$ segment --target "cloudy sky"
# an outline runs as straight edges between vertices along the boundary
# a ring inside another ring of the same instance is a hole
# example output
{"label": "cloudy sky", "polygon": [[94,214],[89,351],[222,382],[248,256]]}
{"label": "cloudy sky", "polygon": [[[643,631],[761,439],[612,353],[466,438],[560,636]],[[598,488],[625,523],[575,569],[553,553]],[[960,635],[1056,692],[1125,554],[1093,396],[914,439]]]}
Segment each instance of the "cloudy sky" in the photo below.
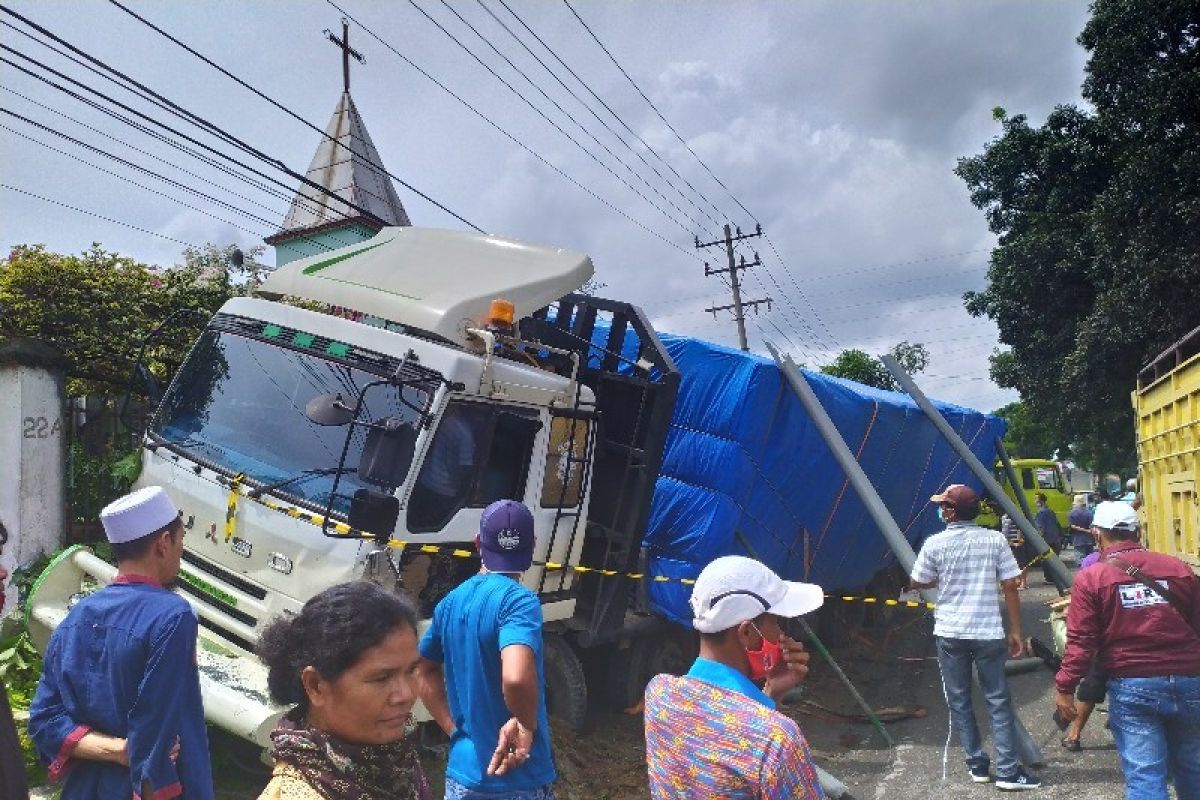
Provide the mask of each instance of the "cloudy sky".
{"label": "cloudy sky", "polygon": [[[989,410],[1014,397],[987,381],[987,356],[997,344],[994,327],[963,312],[961,293],[982,286],[992,236],[952,170],[957,158],[977,153],[999,130],[990,113],[996,105],[1040,122],[1055,104],[1078,102],[1086,55],[1074,41],[1088,15],[1083,2],[672,2],[571,0],[575,9],[682,140],[634,88],[561,0],[335,0],[352,19],[351,42],[368,60],[353,69],[352,93],[388,170],[489,232],[582,250],[592,255],[606,294],[641,304],[659,328],[735,345],[737,334],[729,314],[706,315],[705,306],[731,302],[726,287],[704,273],[692,237],[715,238],[726,219],[748,231],[759,220],[771,241],[748,241],[745,254],[758,250],[765,264],[746,273],[745,298],[773,297],[772,310],[749,316],[751,348],[761,351],[764,336],[809,364],[825,363],[842,347],[880,353],[902,339],[926,343],[933,359],[922,385],[935,396]],[[149,263],[176,264],[184,242],[256,244],[282,221],[290,191],[258,178],[259,186],[231,177],[4,63],[0,107],[213,196],[221,203],[190,194],[7,114],[0,114],[0,244],[42,243],[59,252],[78,252],[94,241]],[[341,92],[341,56],[321,32],[339,27],[342,12],[329,1],[137,2],[128,6],[306,120],[324,128]],[[12,2],[17,12],[299,172],[305,171],[320,136],[146,27],[107,1]],[[158,120],[167,114],[28,38],[25,23],[4,14],[3,43]],[[396,188],[417,225],[462,227],[457,221],[402,187]],[[488,11],[521,37],[622,139],[608,130],[540,66]],[[616,122],[521,26],[518,16],[621,118]],[[220,150],[230,147],[176,119],[170,125]],[[421,8],[508,82],[507,87],[421,12]],[[46,77],[45,70],[7,52],[3,55]],[[491,50],[485,38],[526,74],[528,80]],[[290,187],[291,179],[259,163],[261,169]],[[536,84],[578,122],[565,116],[531,84]]]}

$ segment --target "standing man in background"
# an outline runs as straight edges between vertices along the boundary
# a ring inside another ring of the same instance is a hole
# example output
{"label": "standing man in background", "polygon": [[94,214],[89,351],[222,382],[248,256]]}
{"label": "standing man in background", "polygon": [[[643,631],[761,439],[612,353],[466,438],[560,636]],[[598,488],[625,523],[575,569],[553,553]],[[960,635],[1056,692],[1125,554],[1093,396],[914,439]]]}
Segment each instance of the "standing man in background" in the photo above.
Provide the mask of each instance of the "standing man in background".
{"label": "standing man in background", "polygon": [[[912,568],[911,583],[917,589],[938,588],[934,632],[943,686],[953,725],[966,753],[966,767],[973,782],[991,782],[990,760],[984,750],[972,703],[972,666],[976,671],[989,711],[996,754],[996,787],[1008,791],[1039,788],[1041,781],[1024,770],[1016,758],[1013,707],[1004,669],[1008,656],[1017,657],[1024,653],[1018,587],[1021,571],[1006,540],[999,532],[973,524],[980,511],[980,500],[972,488],[955,483],[931,498],[947,528],[925,540]],[[1000,613],[998,583],[1002,586],[1010,624],[1007,644]]]}
{"label": "standing man in background", "polygon": [[1086,498],[1082,495],[1075,495],[1073,507],[1068,517],[1068,521],[1071,537],[1072,545],[1079,555],[1080,562],[1094,550],[1094,540],[1092,529],[1093,512],[1087,507]]}
{"label": "standing man in background", "polygon": [[[1046,495],[1039,491],[1035,496],[1037,508],[1034,521],[1047,545],[1056,554],[1060,552],[1063,546],[1063,533],[1061,525],[1055,512],[1049,508]],[[1044,579],[1047,584],[1053,584],[1048,558],[1042,558],[1042,568]]]}
{"label": "standing man in background", "polygon": [[419,667],[421,698],[428,712],[451,739],[445,789],[446,800],[554,800],[555,767],[552,758],[545,698],[542,647],[542,609],[537,595],[520,583],[520,577],[532,564],[535,543],[534,520],[527,506],[515,500],[498,500],[484,509],[476,541],[482,564],[480,571],[445,596],[436,606],[430,626],[419,645],[422,661]]}

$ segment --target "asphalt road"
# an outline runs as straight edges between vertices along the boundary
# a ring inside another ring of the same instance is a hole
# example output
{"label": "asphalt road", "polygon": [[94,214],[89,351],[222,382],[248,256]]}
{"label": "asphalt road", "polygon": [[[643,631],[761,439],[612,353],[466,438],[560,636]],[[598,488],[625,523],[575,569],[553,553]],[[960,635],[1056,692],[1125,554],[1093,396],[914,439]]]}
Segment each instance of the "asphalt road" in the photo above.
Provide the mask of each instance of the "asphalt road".
{"label": "asphalt road", "polygon": [[[910,670],[912,697],[929,711],[926,717],[887,725],[897,745],[893,751],[878,745],[849,749],[824,760],[823,765],[848,786],[854,798],[900,800],[923,798],[993,798],[1000,794],[993,784],[974,784],[968,778],[957,736],[951,737],[943,780],[943,752],[948,732],[948,717],[935,661],[929,660]],[[1096,711],[1083,734],[1084,751],[1072,754],[1059,746],[1061,735],[1051,718],[1054,708],[1054,690],[1051,672],[1045,668],[1009,677],[1018,715],[1043,752],[1044,764],[1032,771],[1042,779],[1042,789],[1019,793],[1038,798],[1117,800],[1124,797],[1124,785],[1112,737],[1107,728],[1103,705]],[[1045,585],[1039,572],[1030,577],[1031,589],[1022,593],[1024,633],[1049,642],[1048,611],[1043,603],[1058,595],[1053,588]],[[976,695],[977,718],[991,753],[990,730],[982,698]]]}

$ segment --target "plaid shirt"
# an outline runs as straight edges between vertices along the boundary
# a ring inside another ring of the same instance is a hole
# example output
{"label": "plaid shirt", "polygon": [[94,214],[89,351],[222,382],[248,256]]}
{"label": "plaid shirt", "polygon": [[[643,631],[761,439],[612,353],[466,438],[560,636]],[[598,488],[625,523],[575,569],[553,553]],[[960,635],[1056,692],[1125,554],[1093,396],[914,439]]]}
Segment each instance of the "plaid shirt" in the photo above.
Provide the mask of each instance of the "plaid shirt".
{"label": "plaid shirt", "polygon": [[1000,614],[997,582],[1018,577],[1021,571],[1004,536],[995,531],[966,522],[953,522],[942,532],[929,537],[924,543],[911,571],[913,581],[919,583],[937,582],[938,598],[935,610],[934,635],[947,638],[982,640],[1003,639],[1005,635]]}
{"label": "plaid shirt", "polygon": [[687,676],[658,675],[649,683],[645,697],[645,733],[650,792],[653,800],[818,800],[824,798],[806,741],[795,721],[774,709],[774,704],[742,674],[715,662],[699,659]]}

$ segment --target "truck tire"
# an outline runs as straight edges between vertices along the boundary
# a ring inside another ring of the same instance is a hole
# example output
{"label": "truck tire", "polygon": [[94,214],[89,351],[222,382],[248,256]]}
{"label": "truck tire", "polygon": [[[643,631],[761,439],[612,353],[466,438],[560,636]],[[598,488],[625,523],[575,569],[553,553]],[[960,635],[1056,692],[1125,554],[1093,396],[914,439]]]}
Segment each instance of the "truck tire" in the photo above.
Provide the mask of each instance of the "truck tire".
{"label": "truck tire", "polygon": [[544,635],[543,648],[543,661],[547,710],[548,715],[564,723],[573,731],[581,730],[585,722],[588,704],[587,685],[583,668],[576,654],[568,642],[561,635],[549,633]]}
{"label": "truck tire", "polygon": [[628,671],[625,676],[625,708],[633,708],[641,702],[648,682],[658,674],[682,675],[690,668],[699,651],[699,635],[676,626],[641,636],[632,643]]}

